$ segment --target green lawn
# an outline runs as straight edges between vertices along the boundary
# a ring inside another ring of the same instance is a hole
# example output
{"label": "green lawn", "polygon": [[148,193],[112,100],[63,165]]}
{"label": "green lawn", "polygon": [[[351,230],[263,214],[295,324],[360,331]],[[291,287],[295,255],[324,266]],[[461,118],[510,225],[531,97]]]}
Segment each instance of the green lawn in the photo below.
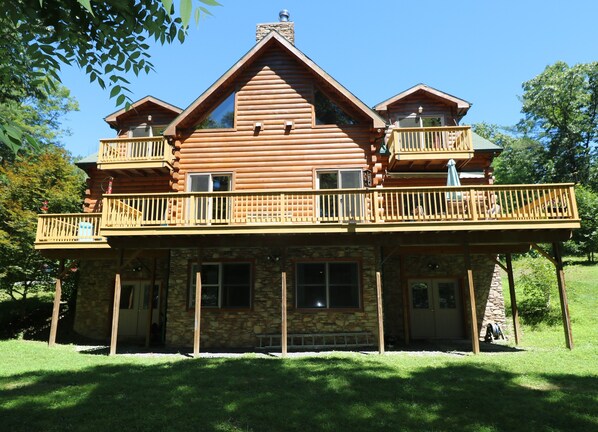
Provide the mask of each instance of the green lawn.
{"label": "green lawn", "polygon": [[213,430],[218,431],[360,431],[389,430],[420,431],[598,431],[598,331],[597,296],[598,266],[567,266],[575,350],[570,352],[564,348],[562,325],[535,330],[524,327],[522,350],[477,355],[392,353],[385,356],[353,354],[282,359],[251,356],[229,359],[123,356],[109,357],[75,352],[74,347],[65,345],[50,349],[42,342],[9,340],[0,342],[0,431],[138,430],[167,431]]}

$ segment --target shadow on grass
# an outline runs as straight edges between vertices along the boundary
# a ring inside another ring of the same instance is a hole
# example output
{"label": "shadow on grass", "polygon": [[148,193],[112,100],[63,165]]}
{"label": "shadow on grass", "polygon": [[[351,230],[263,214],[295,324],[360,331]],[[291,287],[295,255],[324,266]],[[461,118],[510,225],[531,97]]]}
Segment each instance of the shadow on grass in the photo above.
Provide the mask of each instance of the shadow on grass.
{"label": "shadow on grass", "polygon": [[94,366],[79,372],[43,371],[0,379],[0,414],[2,430],[21,431],[135,430],[170,431],[206,430],[223,431],[357,431],[390,430],[414,431],[429,430],[489,431],[596,430],[595,405],[598,394],[598,378],[560,375],[536,375],[535,387],[521,385],[516,375],[496,367],[445,363],[437,367],[420,368],[412,373],[401,369],[399,361],[394,365],[366,359],[340,358],[307,358],[288,361],[243,358],[239,359],[203,359],[143,366],[131,364]]}

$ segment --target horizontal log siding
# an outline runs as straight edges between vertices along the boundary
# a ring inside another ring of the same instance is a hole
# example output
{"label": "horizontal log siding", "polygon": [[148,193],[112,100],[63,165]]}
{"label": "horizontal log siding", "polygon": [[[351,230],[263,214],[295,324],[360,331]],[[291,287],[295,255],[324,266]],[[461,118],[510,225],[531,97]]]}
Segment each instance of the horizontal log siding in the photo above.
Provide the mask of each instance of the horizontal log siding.
{"label": "horizontal log siding", "polygon": [[[153,193],[163,193],[171,191],[169,174],[160,176],[155,174],[145,177],[115,177],[113,181],[113,193],[124,193],[131,194],[152,192]],[[107,189],[109,173],[94,168],[87,171],[89,177],[87,181],[87,187],[85,193],[84,208],[84,212],[97,212],[101,211],[101,198],[104,193],[102,186]]]}
{"label": "horizontal log siding", "polygon": [[[370,125],[340,127],[334,125],[313,127],[313,75],[285,54],[273,49],[255,62],[239,77],[236,98],[236,130],[197,130],[179,144],[174,176],[179,191],[186,191],[186,178],[188,173],[201,172],[233,172],[234,190],[314,188],[314,169],[370,168],[373,162],[370,151]],[[263,126],[258,135],[254,133],[254,122],[261,122]],[[285,131],[284,121],[293,121],[293,129]]]}
{"label": "horizontal log siding", "polygon": [[150,124],[160,126],[165,126],[172,122],[177,116],[177,114],[165,108],[152,104],[147,103],[136,109],[131,109],[131,113],[128,112],[122,115],[118,122],[119,132],[119,137],[124,138],[128,137],[130,128],[142,125],[146,125],[148,122],[148,115],[152,115],[152,120]]}
{"label": "horizontal log siding", "polygon": [[388,115],[393,123],[402,118],[412,115],[418,115],[418,107],[423,107],[422,116],[445,115],[445,126],[455,126],[456,117],[456,113],[451,105],[444,102],[437,98],[435,98],[424,92],[417,92],[404,98],[392,105],[388,107]]}

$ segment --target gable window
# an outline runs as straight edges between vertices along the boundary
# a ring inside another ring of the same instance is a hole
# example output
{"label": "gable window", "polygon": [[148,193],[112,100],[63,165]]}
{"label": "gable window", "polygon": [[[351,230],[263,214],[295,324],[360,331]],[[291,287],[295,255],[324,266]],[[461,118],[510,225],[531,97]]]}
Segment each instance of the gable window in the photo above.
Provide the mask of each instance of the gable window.
{"label": "gable window", "polygon": [[[251,304],[251,263],[204,263],[201,267],[202,294],[201,299],[202,307],[217,308],[249,308]],[[196,274],[199,266],[195,263],[191,267],[190,277],[189,299],[188,308],[194,308],[195,303],[196,281]]]}
{"label": "gable window", "polygon": [[296,302],[297,308],[316,308],[320,309],[343,308],[359,308],[360,304],[359,295],[359,271],[357,262],[321,262],[317,263],[296,263]]}
{"label": "gable window", "polygon": [[341,109],[337,104],[332,101],[320,90],[316,88],[314,91],[314,99],[315,119],[316,125],[351,125],[356,124],[356,121]]}
{"label": "gable window", "polygon": [[235,105],[235,92],[233,92],[226,98],[215,108],[199,123],[194,127],[197,129],[211,129],[232,128],[234,127]]}

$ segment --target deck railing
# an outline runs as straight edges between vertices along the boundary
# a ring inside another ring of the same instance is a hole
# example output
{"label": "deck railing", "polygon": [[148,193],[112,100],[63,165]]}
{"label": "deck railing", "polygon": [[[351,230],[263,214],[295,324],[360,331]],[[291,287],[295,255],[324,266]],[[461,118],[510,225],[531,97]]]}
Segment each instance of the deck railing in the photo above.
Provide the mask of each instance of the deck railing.
{"label": "deck railing", "polygon": [[36,239],[36,243],[58,243],[81,242],[104,242],[107,240],[100,235],[100,231],[101,213],[78,213],[76,214],[46,214],[38,215],[38,225]]}
{"label": "deck railing", "polygon": [[389,149],[392,154],[427,153],[443,153],[472,152],[473,148],[471,130],[470,126],[445,126],[441,127],[403,128],[393,128],[389,143]]}
{"label": "deck railing", "polygon": [[100,140],[100,148],[98,156],[98,164],[113,163],[140,162],[147,161],[162,161],[170,163],[173,159],[172,148],[163,137],[143,137],[139,138],[127,138],[105,139]]}
{"label": "deck railing", "polygon": [[366,189],[310,190],[150,194],[114,194],[104,196],[102,223],[103,228],[177,227],[219,225],[247,225],[353,223],[358,224],[410,223],[417,222],[430,223],[492,221],[529,221],[578,220],[573,184],[544,185],[396,188]]}

